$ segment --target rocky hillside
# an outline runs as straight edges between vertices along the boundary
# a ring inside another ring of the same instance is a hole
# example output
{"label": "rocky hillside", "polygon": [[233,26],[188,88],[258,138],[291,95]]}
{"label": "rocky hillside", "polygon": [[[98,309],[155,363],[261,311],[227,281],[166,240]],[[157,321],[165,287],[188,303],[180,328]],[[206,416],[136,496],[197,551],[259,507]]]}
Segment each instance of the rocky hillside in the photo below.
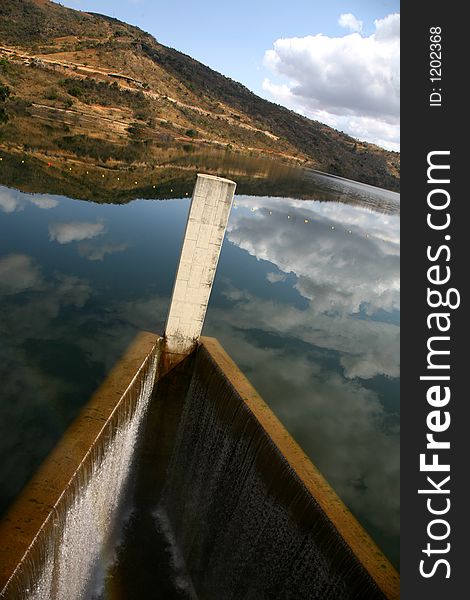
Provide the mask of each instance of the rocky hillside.
{"label": "rocky hillside", "polygon": [[75,11],[46,0],[0,0],[0,145],[9,153],[27,153],[44,162],[54,158],[90,162],[113,168],[117,165],[152,167],[161,162],[162,151],[170,146],[220,148],[244,155],[270,156],[397,191],[399,184],[399,155],[362,142],[258,97],[243,86],[179,52],[163,45],[142,30],[105,16]]}

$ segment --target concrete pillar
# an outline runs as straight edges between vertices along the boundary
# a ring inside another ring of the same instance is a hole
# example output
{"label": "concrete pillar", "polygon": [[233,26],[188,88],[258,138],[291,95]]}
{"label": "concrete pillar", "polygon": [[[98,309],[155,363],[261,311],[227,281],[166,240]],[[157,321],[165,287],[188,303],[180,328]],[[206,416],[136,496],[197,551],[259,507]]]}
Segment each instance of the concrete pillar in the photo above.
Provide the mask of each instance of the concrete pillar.
{"label": "concrete pillar", "polygon": [[165,331],[166,346],[165,361],[167,368],[171,368],[191,352],[195,347],[201,334],[213,282],[233,200],[236,183],[216,176],[198,174],[194,190],[169,311]]}

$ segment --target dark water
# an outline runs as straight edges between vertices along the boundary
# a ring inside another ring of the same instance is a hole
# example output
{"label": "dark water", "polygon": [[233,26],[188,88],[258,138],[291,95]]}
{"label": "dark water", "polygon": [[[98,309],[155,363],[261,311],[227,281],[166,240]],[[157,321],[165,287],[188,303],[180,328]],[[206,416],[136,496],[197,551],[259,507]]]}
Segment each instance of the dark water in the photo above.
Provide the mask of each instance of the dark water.
{"label": "dark water", "polygon": [[[203,334],[217,337],[339,494],[393,561],[398,558],[399,406],[399,220],[396,194],[307,172],[296,189],[281,185],[283,198],[237,195]],[[139,328],[162,333],[190,200],[136,200],[125,205],[97,204],[55,195],[22,193],[10,187],[0,187],[0,359],[1,399],[0,470],[1,510],[6,509]],[[303,191],[286,196],[289,189]],[[258,180],[255,189],[263,189]]]}
{"label": "dark water", "polygon": [[262,430],[250,411],[206,351],[199,351],[195,363],[194,374],[189,387],[159,508],[155,515],[157,523],[167,516],[175,546],[185,558],[185,565],[192,583],[200,598],[235,600],[240,599],[345,600],[384,599],[384,594],[380,592],[324,514],[274,446],[270,437]]}

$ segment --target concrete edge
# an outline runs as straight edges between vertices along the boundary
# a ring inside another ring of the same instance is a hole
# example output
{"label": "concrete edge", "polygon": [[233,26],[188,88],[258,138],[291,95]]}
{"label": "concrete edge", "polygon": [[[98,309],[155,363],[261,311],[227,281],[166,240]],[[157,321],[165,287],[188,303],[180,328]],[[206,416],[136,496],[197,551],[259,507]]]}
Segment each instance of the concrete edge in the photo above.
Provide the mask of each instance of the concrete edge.
{"label": "concrete edge", "polygon": [[236,182],[226,178],[214,175],[212,175],[204,173],[199,173],[198,172],[197,177],[206,179],[210,179],[230,184],[237,185]]}
{"label": "concrete edge", "polygon": [[31,479],[0,523],[0,595],[43,527],[54,513],[64,491],[70,483],[87,453],[101,433],[106,424],[141,368],[156,349],[158,341],[162,339],[154,333],[140,332],[113,368],[106,379],[96,391]]}
{"label": "concrete edge", "polygon": [[398,600],[400,596],[400,582],[399,575],[393,566],[349,510],[288,432],[220,344],[217,339],[203,336],[199,341],[223,372],[227,379],[231,383],[250,410],[309,492],[315,499],[325,514],[370,576],[388,600]]}
{"label": "concrete edge", "polygon": [[231,210],[236,183],[220,177],[198,173],[193,191],[182,244],[164,332],[166,343],[165,352],[168,358],[167,363],[170,367],[174,366],[185,356],[194,351],[202,331],[228,221]]}

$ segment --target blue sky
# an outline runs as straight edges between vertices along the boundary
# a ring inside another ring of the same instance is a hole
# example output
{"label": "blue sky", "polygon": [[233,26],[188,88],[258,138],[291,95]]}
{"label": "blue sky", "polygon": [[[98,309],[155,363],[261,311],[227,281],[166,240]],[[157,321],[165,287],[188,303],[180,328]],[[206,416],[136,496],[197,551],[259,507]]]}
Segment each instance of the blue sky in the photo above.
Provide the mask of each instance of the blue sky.
{"label": "blue sky", "polygon": [[[162,43],[186,53],[218,71],[244,84],[257,94],[364,139],[398,150],[398,107],[389,107],[382,115],[379,104],[398,94],[397,69],[397,40],[380,45],[369,43],[377,34],[377,22],[399,11],[399,2],[395,0],[292,0],[285,2],[258,0],[240,0],[231,3],[215,0],[62,0],[62,4],[73,8],[106,14],[138,26],[152,34]],[[360,85],[370,90],[370,107],[364,91],[359,99],[357,89],[353,99],[349,97],[357,80],[355,69],[360,73]],[[353,68],[340,59],[341,53],[355,58]],[[315,90],[315,81],[321,81],[320,91]],[[387,21],[381,30],[389,29],[391,21]],[[338,72],[338,81],[328,74]],[[338,97],[340,87],[345,100]],[[332,98],[328,88],[337,92]],[[388,72],[387,60],[393,63]],[[285,40],[276,47],[277,40]]]}

